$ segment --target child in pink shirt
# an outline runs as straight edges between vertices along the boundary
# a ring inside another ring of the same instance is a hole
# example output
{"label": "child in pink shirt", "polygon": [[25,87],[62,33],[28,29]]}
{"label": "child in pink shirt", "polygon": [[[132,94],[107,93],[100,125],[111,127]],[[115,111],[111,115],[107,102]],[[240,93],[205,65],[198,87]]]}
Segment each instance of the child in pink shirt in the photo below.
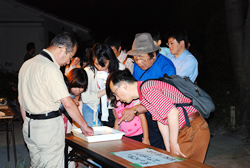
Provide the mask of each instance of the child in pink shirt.
{"label": "child in pink shirt", "polygon": [[121,122],[119,126],[118,123],[118,122],[122,115],[123,110],[127,108],[131,108],[135,106],[136,105],[140,104],[140,102],[139,100],[140,99],[132,101],[129,105],[126,106],[120,102],[118,101],[116,105],[118,107],[114,108],[114,109],[117,115],[115,115],[116,121],[115,119],[114,127],[115,129],[119,129],[120,131],[124,132],[126,137],[139,141],[146,144],[150,144],[148,137],[148,128],[146,119],[145,114],[141,114],[137,116],[133,117],[135,118],[129,122],[124,122],[126,121]]}

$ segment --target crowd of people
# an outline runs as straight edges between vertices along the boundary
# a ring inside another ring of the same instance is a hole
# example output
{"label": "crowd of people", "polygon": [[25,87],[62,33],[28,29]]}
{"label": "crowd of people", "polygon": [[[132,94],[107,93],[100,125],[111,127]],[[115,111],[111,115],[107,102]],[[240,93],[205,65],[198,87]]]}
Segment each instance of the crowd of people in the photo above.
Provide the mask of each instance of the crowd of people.
{"label": "crowd of people", "polygon": [[[198,63],[195,57],[188,50],[189,44],[187,33],[184,29],[175,29],[167,34],[167,47],[161,47],[161,37],[159,32],[136,33],[131,49],[127,51],[122,49],[121,39],[116,36],[108,36],[103,43],[97,43],[90,48],[86,48],[84,62],[81,57],[75,55],[79,44],[70,33],[63,33],[58,35],[51,41],[50,46],[42,51],[36,56],[24,62],[19,73],[18,91],[21,113],[24,121],[23,130],[24,138],[30,153],[32,167],[46,165],[50,167],[63,167],[63,154],[65,133],[69,133],[72,126],[77,125],[87,137],[93,135],[93,126],[109,126],[124,132],[127,137],[158,148],[168,151],[177,155],[203,163],[210,138],[210,132],[207,124],[200,114],[198,110],[191,106],[184,107],[188,115],[192,127],[187,127],[182,107],[175,107],[174,103],[191,103],[190,99],[186,97],[174,87],[166,83],[153,80],[164,76],[178,75],[182,77],[189,77],[191,81],[195,82],[198,75]],[[59,68],[63,66],[66,66],[63,72]],[[142,84],[145,79],[149,81]]]}

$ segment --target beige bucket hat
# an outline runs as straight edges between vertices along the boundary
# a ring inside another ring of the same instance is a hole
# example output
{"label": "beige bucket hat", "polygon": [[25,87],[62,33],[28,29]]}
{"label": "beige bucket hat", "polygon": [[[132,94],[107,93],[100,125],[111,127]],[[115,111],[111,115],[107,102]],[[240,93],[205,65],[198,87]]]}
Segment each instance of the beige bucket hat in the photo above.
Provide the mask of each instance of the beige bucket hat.
{"label": "beige bucket hat", "polygon": [[126,53],[129,55],[141,55],[147,53],[149,53],[159,50],[159,48],[158,46],[154,44],[151,34],[147,33],[137,33],[134,40],[132,47],[132,49]]}

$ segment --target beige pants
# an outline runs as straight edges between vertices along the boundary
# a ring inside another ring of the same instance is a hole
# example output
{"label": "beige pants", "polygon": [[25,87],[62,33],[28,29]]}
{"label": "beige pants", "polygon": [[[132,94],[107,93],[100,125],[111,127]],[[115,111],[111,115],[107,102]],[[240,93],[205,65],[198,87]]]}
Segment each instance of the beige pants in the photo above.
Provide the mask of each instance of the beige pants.
{"label": "beige pants", "polygon": [[187,158],[190,159],[194,160],[198,162],[203,163],[205,158],[210,139],[210,133],[209,128],[207,123],[201,115],[189,123],[191,124],[191,127],[184,126],[183,128],[179,130],[178,141],[178,143],[180,147],[180,149]]}
{"label": "beige pants", "polygon": [[61,116],[55,118],[43,120],[35,120],[31,119],[30,124],[30,138],[28,138],[28,123],[30,119],[30,118],[26,117],[26,118],[23,125],[23,133],[24,139],[28,147],[31,160],[31,166],[34,168],[62,168],[63,166],[63,162],[65,142],[65,138],[64,125],[63,120]]}

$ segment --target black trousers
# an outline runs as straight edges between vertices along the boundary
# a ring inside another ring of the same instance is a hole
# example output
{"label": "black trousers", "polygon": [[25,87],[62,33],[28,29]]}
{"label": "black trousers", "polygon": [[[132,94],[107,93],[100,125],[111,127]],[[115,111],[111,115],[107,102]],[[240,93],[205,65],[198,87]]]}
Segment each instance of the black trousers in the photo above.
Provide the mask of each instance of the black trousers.
{"label": "black trousers", "polygon": [[148,113],[145,114],[148,126],[149,135],[150,145],[161,149],[166,150],[163,139],[161,135],[160,131],[158,127],[157,121],[153,121],[152,119],[152,115]]}

